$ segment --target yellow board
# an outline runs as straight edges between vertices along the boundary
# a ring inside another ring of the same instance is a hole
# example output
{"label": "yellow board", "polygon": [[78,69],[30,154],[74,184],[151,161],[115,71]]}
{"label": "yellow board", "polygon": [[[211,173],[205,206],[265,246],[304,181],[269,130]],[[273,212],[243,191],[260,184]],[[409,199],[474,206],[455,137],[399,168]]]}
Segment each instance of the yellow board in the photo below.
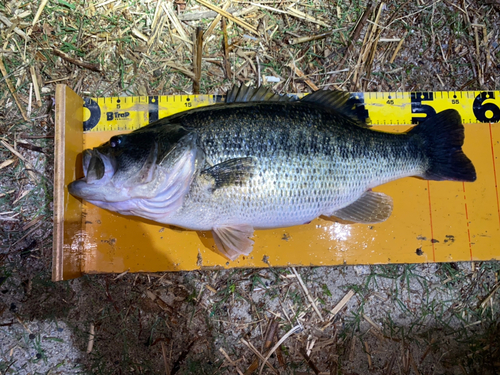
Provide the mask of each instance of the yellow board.
{"label": "yellow board", "polygon": [[[500,124],[485,122],[465,125],[466,132],[464,150],[477,168],[477,181],[473,183],[424,181],[416,178],[406,178],[386,184],[375,189],[394,197],[394,212],[386,222],[376,225],[344,224],[319,218],[307,225],[279,229],[255,231],[254,250],[249,257],[241,257],[232,263],[217,253],[211,233],[183,230],[134,217],[127,217],[100,209],[83,201],[81,228],[73,233],[66,233],[65,242],[55,253],[64,253],[76,248],[79,252],[69,255],[78,259],[81,273],[178,271],[206,268],[260,267],[297,265],[310,266],[349,264],[414,263],[500,259],[500,209],[497,190],[500,148]],[[373,128],[393,132],[406,131],[422,114],[437,112],[447,108],[457,108],[465,120],[498,122],[500,102],[498,92],[472,92],[468,93],[354,93],[363,103],[372,124],[379,123]],[[220,101],[220,96],[184,96],[180,97],[119,98],[85,99],[87,109],[82,109],[84,123],[87,129],[82,135],[82,148],[94,147],[108,140],[112,135],[140,127],[157,118],[200,105],[207,105]],[[66,150],[66,165],[76,165],[74,150]],[[60,273],[54,279],[65,279],[78,274]],[[389,122],[398,125],[382,125]],[[66,189],[63,198],[68,199]]]}

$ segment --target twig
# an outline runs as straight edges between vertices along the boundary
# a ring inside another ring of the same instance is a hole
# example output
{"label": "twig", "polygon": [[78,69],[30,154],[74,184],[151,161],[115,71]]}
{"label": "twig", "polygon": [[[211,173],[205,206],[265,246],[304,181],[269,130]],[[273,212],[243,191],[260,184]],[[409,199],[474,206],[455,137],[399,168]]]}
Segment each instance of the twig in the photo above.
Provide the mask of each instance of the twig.
{"label": "twig", "polygon": [[332,320],[336,315],[348,302],[355,294],[355,293],[352,289],[348,291],[348,292],[335,307],[331,311],[329,320]]}
{"label": "twig", "polygon": [[480,26],[481,25],[473,24],[472,24],[474,31],[475,41],[476,51],[476,55],[479,56],[480,56],[480,47],[478,31],[478,26]]}
{"label": "twig", "polygon": [[286,13],[288,14],[306,21],[312,22],[327,28],[332,27],[321,20],[311,16],[294,8],[291,7],[295,5],[294,3],[294,5],[287,7],[288,12]]}
{"label": "twig", "polygon": [[0,83],[7,79],[8,78],[16,74],[25,68],[30,64],[26,63],[19,66],[14,70],[10,70],[12,71],[6,76],[0,79]]}
{"label": "twig", "polygon": [[372,26],[368,46],[367,44],[367,48],[368,56],[367,54],[368,64],[365,64],[366,79],[370,79],[369,78],[371,74],[371,69],[375,55],[382,29],[379,24],[379,22],[382,11],[385,7],[385,3],[381,2],[378,7],[378,11],[375,18],[374,23]]}
{"label": "twig", "polygon": [[131,269],[127,269],[127,270],[123,272],[116,276],[113,280],[116,280],[126,275],[130,270]]}
{"label": "twig", "polygon": [[[372,1],[370,1],[365,10],[362,16],[359,20],[356,26],[349,39],[349,43],[346,51],[340,63],[339,62],[339,67],[343,66],[354,44],[357,40],[365,24],[367,19],[370,17],[374,7]],[[333,54],[328,57],[331,58]]]}
{"label": "twig", "polygon": [[484,300],[481,302],[480,306],[483,310],[484,309],[489,301],[500,287],[500,282],[496,284],[496,285]]}
{"label": "twig", "polygon": [[171,61],[164,61],[165,65],[170,67],[174,69],[179,71],[187,76],[193,80],[195,79],[195,74],[191,71]]}
{"label": "twig", "polygon": [[399,42],[389,62],[390,63],[392,64],[394,61],[398,53],[401,48],[408,33],[409,32],[406,32]]}
{"label": "twig", "polygon": [[9,159],[7,160],[6,160],[0,164],[0,170],[8,166],[13,163],[14,163],[15,160],[13,159]]}
{"label": "twig", "polygon": [[58,56],[71,63],[84,68],[97,72],[101,72],[101,67],[100,69],[99,65],[86,62],[75,59],[71,57],[62,51],[58,50],[57,48],[53,48],[53,52]]}
{"label": "twig", "polygon": [[5,66],[3,62],[3,58],[1,56],[0,58],[0,69],[9,89],[10,90],[13,97],[25,121],[29,121],[29,120],[23,107],[22,107],[14,87],[8,78],[7,79],[8,75]]}
{"label": "twig", "polygon": [[256,58],[257,76],[257,86],[260,87],[261,85],[261,76],[260,63],[258,54],[256,54]]}
{"label": "twig", "polygon": [[289,44],[293,45],[311,41],[316,40],[322,39],[332,35],[333,33],[341,31],[346,30],[346,26],[341,28],[335,29],[325,33],[308,36],[293,38],[289,40]]}
{"label": "twig", "polygon": [[260,35],[255,27],[240,19],[232,15],[228,12],[204,0],[196,0],[197,2],[214,11],[215,11],[225,17],[249,31],[255,34]]}
{"label": "twig", "polygon": [[[248,64],[249,64],[256,75],[258,74],[257,70],[253,62],[249,56],[241,49],[238,49],[236,52],[237,55],[245,59]],[[252,56],[256,53],[254,52],[250,52],[247,54],[250,54]],[[245,64],[238,70],[241,71]],[[239,73],[239,72],[237,72],[237,76]]]}
{"label": "twig", "polygon": [[223,355],[229,363],[230,365],[234,367],[239,375],[243,375],[243,374],[237,365],[229,356],[223,348],[219,348],[219,350]]}
{"label": "twig", "polygon": [[45,153],[44,149],[41,147],[33,145],[29,143],[27,143],[17,142],[17,146],[20,147],[33,151],[41,153]]}
{"label": "twig", "polygon": [[[40,227],[42,223],[40,222],[39,222],[27,232],[24,235],[11,245],[13,247],[15,246],[26,238],[30,236]],[[21,199],[29,193],[29,190],[27,190],[17,199],[11,204],[15,205],[15,203]]]}
{"label": "twig", "polygon": [[201,67],[202,58],[203,40],[204,36],[203,31],[201,27],[197,27],[193,40],[194,39],[195,43],[193,47],[194,54],[193,63],[194,76],[193,85],[193,94],[199,94],[200,92]]}
{"label": "twig", "polygon": [[[265,338],[265,342],[264,342],[262,350],[264,351],[270,348],[271,345],[276,335],[277,329],[279,324],[277,319],[276,318],[272,318],[271,322],[270,322],[266,331]],[[251,374],[257,369],[259,365],[258,362],[258,358],[255,358],[254,360],[245,372],[245,375],[250,374]]]}
{"label": "twig", "polygon": [[316,375],[320,374],[320,371],[312,361],[308,354],[307,353],[304,348],[301,347],[299,350],[300,353],[305,360],[307,365],[311,368]]}
{"label": "twig", "polygon": [[[186,12],[182,13],[178,16],[179,20],[184,21],[194,21],[202,19],[215,19],[218,14],[219,13],[209,10],[211,11],[199,11],[187,13]],[[236,8],[232,7],[230,7],[227,11],[232,14],[236,12],[237,10]]]}
{"label": "twig", "polygon": [[375,330],[375,334],[378,336],[382,336],[380,326],[379,326],[370,318],[364,314],[362,314],[362,316]]}
{"label": "twig", "polygon": [[[203,35],[203,39],[206,40],[209,38],[209,37],[213,32],[215,28],[221,19],[222,18],[221,14],[217,14],[217,15]],[[231,0],[227,0],[222,9],[226,12],[231,4]]]}
{"label": "twig", "polygon": [[145,35],[139,30],[136,28],[132,28],[131,31],[132,35],[141,40],[147,43],[149,43],[149,38]]}
{"label": "twig", "polygon": [[319,90],[319,89],[312,81],[307,78],[305,78],[305,74],[292,63],[288,66],[293,69],[296,75],[304,79],[304,81],[311,89],[315,91]]}
{"label": "twig", "polygon": [[228,40],[227,31],[226,18],[222,18],[222,22],[223,40],[223,60],[226,76],[226,78],[230,80],[232,79],[232,75],[231,66],[229,59],[229,55]]}
{"label": "twig", "polygon": [[164,10],[173,26],[174,26],[178,33],[180,38],[187,44],[191,44],[192,43],[189,39],[182,25],[172,8],[172,2],[162,2],[161,6]]}
{"label": "twig", "polygon": [[331,27],[321,20],[318,19],[300,11],[294,8],[293,9],[293,5],[288,7],[286,11],[268,6],[262,4],[250,2],[251,5],[257,7],[283,14],[292,16],[303,20],[318,24],[325,27]]}
{"label": "twig", "polygon": [[368,363],[368,367],[371,371],[372,369],[372,362],[371,355],[368,344],[366,341],[362,341],[363,344],[365,348],[365,352],[367,357]]}
{"label": "twig", "polygon": [[156,7],[154,16],[153,21],[151,25],[151,32],[149,38],[147,42],[148,46],[148,51],[151,51],[157,49],[157,45],[160,39],[164,26],[168,19],[168,15],[167,17],[162,16],[162,11],[165,12],[161,6],[162,1],[158,1]]}
{"label": "twig", "polygon": [[48,2],[48,0],[42,0],[40,4],[33,20],[32,25],[33,27],[38,21],[38,20],[42,13],[44,9]]}
{"label": "twig", "polygon": [[41,105],[41,98],[39,86],[37,77],[36,73],[35,68],[34,66],[30,66],[30,71],[32,79],[33,86],[34,92],[35,90],[35,95],[37,107],[40,107]]}
{"label": "twig", "polygon": [[93,323],[90,324],[89,335],[88,344],[86,353],[89,354],[91,353],[93,348],[95,335],[95,327]]}
{"label": "twig", "polygon": [[242,338],[241,337],[240,341],[249,347],[252,352],[260,358],[262,362],[263,362],[261,366],[263,366],[261,368],[262,370],[266,364],[275,374],[278,374],[277,370],[268,362],[268,360],[270,356],[266,358],[249,342]]}
{"label": "twig", "polygon": [[20,159],[21,159],[27,168],[27,171],[33,181],[36,181],[36,176],[34,172],[32,170],[34,169],[32,165],[16,150],[9,144],[5,141],[0,139],[0,143],[12,153]]}
{"label": "twig", "polygon": [[315,302],[314,301],[301,277],[297,272],[295,268],[296,267],[291,267],[292,271],[295,275],[311,304],[316,313],[319,317],[321,322],[324,322],[324,318],[323,318],[321,313],[317,307]]}
{"label": "twig", "polygon": [[[6,25],[9,28],[13,26],[13,23],[5,16],[1,13],[0,14],[0,21]],[[22,37],[26,40],[30,40],[29,36],[20,29],[18,27],[14,27],[13,30],[14,32]]]}
{"label": "twig", "polygon": [[167,359],[167,351],[165,345],[163,341],[161,341],[162,354],[165,368],[165,375],[170,375],[171,373],[169,363]]}
{"label": "twig", "polygon": [[423,12],[424,11],[429,8],[434,6],[434,4],[439,2],[442,0],[437,0],[432,3],[414,12],[397,18],[394,18],[388,22],[386,26],[384,27],[388,28],[394,23],[403,19],[412,17],[419,13]]}
{"label": "twig", "polygon": [[259,375],[261,375],[264,367],[266,363],[269,363],[267,361],[276,350],[287,338],[300,329],[301,329],[301,325],[297,325],[292,328],[273,346],[264,359],[259,371]]}
{"label": "twig", "polygon": [[32,102],[32,95],[33,89],[33,85],[30,81],[29,87],[30,87],[29,91],[29,95],[27,111],[27,117],[29,118],[31,114]]}

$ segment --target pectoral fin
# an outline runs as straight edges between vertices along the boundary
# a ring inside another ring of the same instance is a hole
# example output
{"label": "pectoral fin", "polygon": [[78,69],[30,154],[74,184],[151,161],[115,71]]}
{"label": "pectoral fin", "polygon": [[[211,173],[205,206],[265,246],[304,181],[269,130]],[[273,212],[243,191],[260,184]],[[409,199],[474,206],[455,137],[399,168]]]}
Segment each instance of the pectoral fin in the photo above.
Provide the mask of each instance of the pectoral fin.
{"label": "pectoral fin", "polygon": [[332,215],[344,220],[358,223],[371,224],[383,222],[389,218],[392,212],[393,206],[392,198],[385,194],[371,191],[367,191],[357,200],[348,206],[334,212]]}
{"label": "pectoral fin", "polygon": [[212,183],[213,190],[223,187],[243,183],[252,177],[255,166],[255,160],[251,157],[246,157],[244,158],[239,158],[231,159],[215,165],[212,167],[202,171],[201,175]]}
{"label": "pectoral fin", "polygon": [[242,225],[222,226],[214,227],[212,231],[214,240],[219,251],[230,260],[236,260],[241,255],[249,255],[253,248],[254,241],[249,238],[253,236],[254,230],[252,226],[243,224]]}

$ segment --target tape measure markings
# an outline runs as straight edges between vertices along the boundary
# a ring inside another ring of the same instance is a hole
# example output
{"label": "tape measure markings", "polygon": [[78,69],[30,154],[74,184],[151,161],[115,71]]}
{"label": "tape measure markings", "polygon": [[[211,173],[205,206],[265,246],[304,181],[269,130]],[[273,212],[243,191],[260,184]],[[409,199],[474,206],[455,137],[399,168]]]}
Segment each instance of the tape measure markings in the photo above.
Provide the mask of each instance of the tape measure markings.
{"label": "tape measure markings", "polygon": [[[439,91],[435,92],[380,92],[352,93],[352,100],[360,117],[367,117],[370,124],[375,125],[406,125],[417,124],[441,111],[451,108],[455,109],[460,113],[463,123],[471,123],[484,122],[496,123],[500,121],[500,91]],[[85,98],[84,103],[84,131],[134,130],[158,119],[183,111],[222,102],[225,98],[220,95],[171,95],[167,96],[145,96],[123,97]]]}

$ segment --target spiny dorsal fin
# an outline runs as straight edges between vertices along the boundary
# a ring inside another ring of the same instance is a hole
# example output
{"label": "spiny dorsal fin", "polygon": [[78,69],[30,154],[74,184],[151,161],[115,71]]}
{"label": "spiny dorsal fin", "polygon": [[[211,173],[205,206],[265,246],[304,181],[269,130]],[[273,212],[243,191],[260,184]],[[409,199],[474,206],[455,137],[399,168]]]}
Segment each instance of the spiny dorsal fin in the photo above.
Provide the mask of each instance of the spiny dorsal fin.
{"label": "spiny dorsal fin", "polygon": [[244,85],[239,86],[235,85],[227,92],[226,97],[226,104],[235,103],[250,102],[275,101],[285,102],[294,101],[295,99],[287,96],[283,96],[275,93],[271,90],[262,86],[257,88],[253,87],[248,87]]}
{"label": "spiny dorsal fin", "polygon": [[332,215],[344,220],[350,221],[358,223],[371,224],[383,222],[389,218],[392,212],[393,207],[392,198],[385,194],[379,192],[367,191],[357,200],[348,206],[334,212]]}
{"label": "spiny dorsal fin", "polygon": [[343,114],[355,122],[358,126],[365,127],[369,127],[366,122],[367,120],[367,114],[366,110],[362,111],[357,110],[360,104],[358,100],[351,96],[350,92],[318,90],[313,93],[306,96],[299,100],[302,102],[314,103],[334,110]]}

